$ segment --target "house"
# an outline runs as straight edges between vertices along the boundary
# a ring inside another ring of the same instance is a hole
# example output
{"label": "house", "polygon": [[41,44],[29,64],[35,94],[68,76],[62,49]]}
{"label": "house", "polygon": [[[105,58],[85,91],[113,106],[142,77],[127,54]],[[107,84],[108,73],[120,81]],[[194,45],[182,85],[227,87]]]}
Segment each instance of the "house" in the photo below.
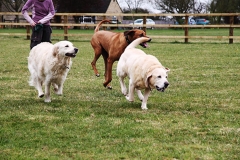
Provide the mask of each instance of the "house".
{"label": "house", "polygon": [[[116,14],[123,13],[123,12],[117,0],[82,0],[75,4],[70,1],[68,3],[67,1],[62,3],[56,4],[58,13],[118,13]],[[88,17],[80,17],[79,20],[82,23],[87,23],[85,22],[92,23],[97,23],[103,19],[103,17],[101,16],[97,16],[89,17],[86,15]],[[121,22],[123,18],[122,16],[107,16],[106,19],[114,20],[116,23],[117,21]]]}
{"label": "house", "polygon": [[[82,13],[123,13],[117,0],[92,0],[95,2],[91,3],[85,3],[84,5],[80,6],[79,12]],[[109,16],[105,18],[116,21],[120,21],[120,23],[123,19],[123,17],[121,16],[117,17],[115,16],[111,17]],[[102,17],[95,16],[95,20],[98,21],[102,20]]]}
{"label": "house", "polygon": [[[105,13],[123,13],[123,12],[117,0],[107,0],[105,1],[110,1],[107,9]],[[123,16],[117,16],[119,17],[114,16],[113,18],[112,16],[112,20],[116,20],[120,22],[122,22],[123,18]]]}

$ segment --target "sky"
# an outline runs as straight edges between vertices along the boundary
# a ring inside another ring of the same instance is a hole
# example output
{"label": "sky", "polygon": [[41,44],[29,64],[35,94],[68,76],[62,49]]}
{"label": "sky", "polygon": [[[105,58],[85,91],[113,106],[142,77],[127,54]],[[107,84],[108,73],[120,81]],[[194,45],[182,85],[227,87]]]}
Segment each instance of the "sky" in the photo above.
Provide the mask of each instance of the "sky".
{"label": "sky", "polygon": [[[147,3],[149,4],[144,4],[143,3],[142,8],[147,9],[152,13],[160,13],[160,10],[155,9],[152,5],[153,4],[151,4]],[[125,2],[123,1],[125,0],[118,0],[118,2],[121,8],[127,8],[127,6]],[[194,0],[197,1],[207,3],[212,0]]]}

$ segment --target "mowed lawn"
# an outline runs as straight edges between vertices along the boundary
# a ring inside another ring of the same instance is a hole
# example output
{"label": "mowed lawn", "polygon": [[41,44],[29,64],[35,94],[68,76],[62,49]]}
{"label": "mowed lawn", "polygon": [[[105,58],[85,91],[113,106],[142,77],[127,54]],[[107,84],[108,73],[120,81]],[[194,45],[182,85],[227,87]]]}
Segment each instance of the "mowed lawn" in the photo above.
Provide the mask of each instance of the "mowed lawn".
{"label": "mowed lawn", "polygon": [[[98,61],[97,66],[101,74],[99,78],[95,76],[90,64],[94,54],[89,41],[94,30],[74,30],[70,32],[89,34],[89,36],[69,37],[70,41],[79,49],[78,56],[74,58],[72,67],[64,84],[63,96],[57,96],[51,91],[52,103],[44,103],[44,99],[38,98],[36,89],[28,85],[29,72],[27,66],[27,59],[29,52],[29,41],[23,36],[1,36],[0,51],[0,159],[107,159],[195,159],[200,160],[231,159],[239,159],[240,153],[240,45],[238,40],[233,44],[228,44],[228,40],[191,40],[188,44],[182,43],[184,40],[164,39],[153,39],[148,48],[142,49],[147,53],[156,56],[164,66],[170,68],[169,78],[170,86],[165,92],[152,91],[148,100],[148,111],[141,111],[141,104],[136,95],[134,103],[129,103],[121,93],[116,71],[116,62],[113,69],[112,90],[105,89],[102,84],[104,80],[104,67],[102,57]],[[147,35],[152,36],[158,34],[183,35],[183,30],[149,30]],[[190,30],[200,35],[213,33],[209,30]],[[213,34],[227,35],[227,30],[217,30]],[[61,37],[52,37],[53,43],[63,39]],[[16,32],[12,30],[0,30],[2,32]],[[53,30],[54,33],[61,33],[63,30]]]}

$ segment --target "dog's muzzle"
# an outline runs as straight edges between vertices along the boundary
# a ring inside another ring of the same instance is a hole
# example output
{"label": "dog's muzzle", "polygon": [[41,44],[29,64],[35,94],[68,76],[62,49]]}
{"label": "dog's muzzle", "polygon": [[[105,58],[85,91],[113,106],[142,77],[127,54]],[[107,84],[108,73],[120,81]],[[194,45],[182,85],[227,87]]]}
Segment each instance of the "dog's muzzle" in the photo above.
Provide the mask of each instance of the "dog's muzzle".
{"label": "dog's muzzle", "polygon": [[147,42],[144,42],[139,45],[143,47],[143,48],[147,48],[148,44],[146,43],[151,41],[151,37]]}
{"label": "dog's muzzle", "polygon": [[78,51],[78,49],[76,48],[74,48],[74,53],[66,53],[65,56],[72,57],[74,58],[74,56],[75,58]]}
{"label": "dog's muzzle", "polygon": [[156,89],[161,92],[164,92],[167,87],[168,87],[169,83],[170,82],[165,82],[164,85],[165,86],[161,88],[157,86],[156,85]]}

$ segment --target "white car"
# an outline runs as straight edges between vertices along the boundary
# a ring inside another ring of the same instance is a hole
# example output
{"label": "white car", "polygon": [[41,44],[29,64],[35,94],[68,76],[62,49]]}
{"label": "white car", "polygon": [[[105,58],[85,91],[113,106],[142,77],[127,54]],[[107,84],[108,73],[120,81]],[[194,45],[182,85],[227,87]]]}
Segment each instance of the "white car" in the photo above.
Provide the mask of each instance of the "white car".
{"label": "white car", "polygon": [[[133,22],[135,23],[130,23],[129,25],[133,28],[140,28],[140,30],[143,26],[143,19],[138,19]],[[148,28],[153,29],[155,24],[155,22],[151,19],[146,19],[146,25],[149,25],[147,26],[145,27]]]}
{"label": "white car", "polygon": [[93,17],[87,16],[80,16],[79,18],[79,22],[82,23],[94,23],[93,19],[91,18]]}

